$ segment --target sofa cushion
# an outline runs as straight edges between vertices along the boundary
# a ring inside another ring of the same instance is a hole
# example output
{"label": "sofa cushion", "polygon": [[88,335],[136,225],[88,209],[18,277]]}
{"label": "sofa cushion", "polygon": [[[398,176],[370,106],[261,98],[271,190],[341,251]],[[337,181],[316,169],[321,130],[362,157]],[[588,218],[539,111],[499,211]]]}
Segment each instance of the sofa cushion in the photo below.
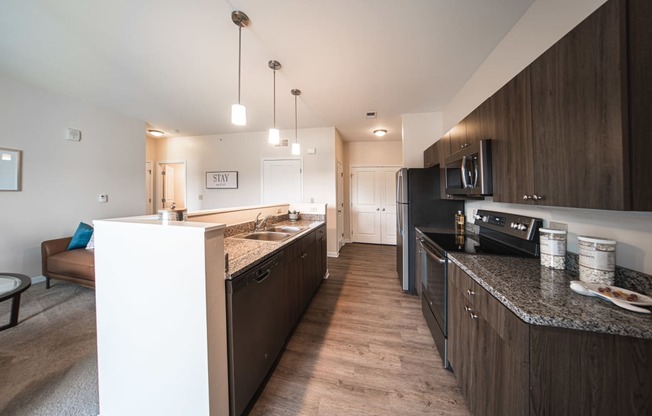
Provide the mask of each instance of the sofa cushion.
{"label": "sofa cushion", "polygon": [[94,250],[79,249],[70,250],[51,256],[47,260],[47,264],[48,272],[64,275],[67,275],[83,279],[95,281],[94,266]]}
{"label": "sofa cushion", "polygon": [[80,222],[77,229],[70,242],[67,250],[72,250],[80,248],[85,248],[91,238],[93,234],[93,227],[87,224]]}

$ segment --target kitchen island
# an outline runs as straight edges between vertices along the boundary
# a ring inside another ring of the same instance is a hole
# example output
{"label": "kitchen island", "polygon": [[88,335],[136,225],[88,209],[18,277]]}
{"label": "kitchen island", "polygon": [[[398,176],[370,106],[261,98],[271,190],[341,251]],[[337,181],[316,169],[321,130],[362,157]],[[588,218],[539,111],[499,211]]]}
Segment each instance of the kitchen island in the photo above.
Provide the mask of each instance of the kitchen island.
{"label": "kitchen island", "polygon": [[[256,214],[274,215],[281,219],[290,205],[252,207],[190,214],[188,221],[162,221],[153,216],[134,217],[95,221],[95,251],[99,397],[102,416],[151,414],[166,415],[188,414],[199,415],[229,415],[229,368],[226,282],[235,275],[245,272],[259,262],[288,247],[304,248],[296,244],[315,234],[324,229],[325,205],[301,206],[297,208],[315,215],[317,219],[308,220],[308,228],[280,243],[238,240],[231,234],[251,229]],[[233,257],[230,270],[226,273],[225,260],[227,252]],[[325,244],[323,243],[324,263],[314,263],[325,268]]]}

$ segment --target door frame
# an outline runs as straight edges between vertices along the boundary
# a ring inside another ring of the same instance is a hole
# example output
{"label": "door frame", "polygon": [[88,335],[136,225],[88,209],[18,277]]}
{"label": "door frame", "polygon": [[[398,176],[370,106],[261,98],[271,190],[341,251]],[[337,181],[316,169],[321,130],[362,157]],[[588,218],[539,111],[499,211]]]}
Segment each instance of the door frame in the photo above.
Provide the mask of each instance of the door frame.
{"label": "door frame", "polygon": [[[147,202],[146,200],[146,215],[151,215],[157,213],[156,206],[156,192],[154,180],[155,174],[155,162],[151,160],[146,160],[146,170],[148,163],[150,167],[148,172],[150,173],[146,172],[146,190],[148,185],[149,186],[151,197],[151,201]],[[146,194],[146,199],[148,196]]]}
{"label": "door frame", "polygon": [[[171,164],[182,164],[184,173],[184,207],[188,208],[187,201],[188,188],[187,177],[187,160],[165,160],[163,161],[158,161],[156,162],[155,197],[155,207],[158,207],[158,203],[162,202],[161,201],[162,193],[162,165]],[[158,208],[154,211],[157,212]]]}

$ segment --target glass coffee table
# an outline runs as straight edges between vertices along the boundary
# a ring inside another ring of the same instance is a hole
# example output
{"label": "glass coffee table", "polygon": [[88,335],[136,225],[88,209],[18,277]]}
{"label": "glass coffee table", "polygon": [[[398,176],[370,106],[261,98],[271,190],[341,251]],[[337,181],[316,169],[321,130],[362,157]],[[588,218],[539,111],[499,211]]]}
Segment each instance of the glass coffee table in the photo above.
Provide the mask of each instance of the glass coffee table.
{"label": "glass coffee table", "polygon": [[2,326],[0,326],[0,331],[10,328],[17,325],[21,294],[31,286],[31,280],[27,275],[0,272],[0,302],[11,299],[12,301],[9,323]]}

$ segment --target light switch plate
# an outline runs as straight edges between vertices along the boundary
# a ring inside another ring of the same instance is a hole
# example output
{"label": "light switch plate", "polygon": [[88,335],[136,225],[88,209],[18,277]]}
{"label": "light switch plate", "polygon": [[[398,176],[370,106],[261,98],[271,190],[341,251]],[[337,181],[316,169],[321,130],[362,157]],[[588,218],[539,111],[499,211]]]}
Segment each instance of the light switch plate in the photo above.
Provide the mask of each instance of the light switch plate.
{"label": "light switch plate", "polygon": [[67,140],[73,141],[77,141],[77,142],[81,140],[81,131],[76,129],[68,128],[67,131]]}
{"label": "light switch plate", "polygon": [[103,203],[109,202],[108,201],[108,195],[106,194],[102,194],[98,196],[98,202]]}

